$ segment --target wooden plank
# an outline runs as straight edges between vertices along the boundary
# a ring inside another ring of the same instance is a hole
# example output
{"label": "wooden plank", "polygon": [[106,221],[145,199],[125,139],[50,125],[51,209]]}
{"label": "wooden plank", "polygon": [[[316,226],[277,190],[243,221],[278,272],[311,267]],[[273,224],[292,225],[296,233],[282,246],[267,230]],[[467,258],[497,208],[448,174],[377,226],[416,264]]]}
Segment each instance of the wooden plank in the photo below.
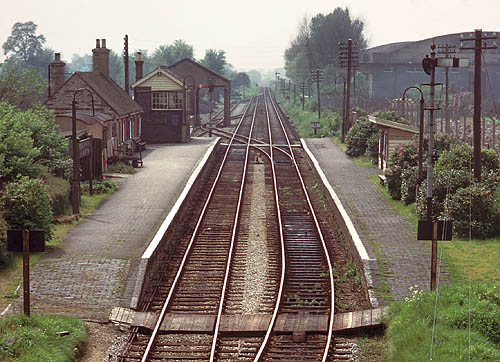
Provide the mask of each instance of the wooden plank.
{"label": "wooden plank", "polygon": [[372,319],[371,323],[372,325],[378,323],[380,318],[382,317],[382,310],[381,308],[377,308],[372,310]]}
{"label": "wooden plank", "polygon": [[343,325],[343,314],[336,313],[334,317],[334,330],[341,330]]}
{"label": "wooden plank", "polygon": [[361,323],[362,327],[369,326],[371,325],[372,319],[372,310],[370,309],[368,310],[363,310],[362,313],[362,319]]}
{"label": "wooden plank", "polygon": [[348,313],[344,313],[343,318],[343,328],[346,329],[350,329],[352,326],[352,312],[346,312]]}
{"label": "wooden plank", "polygon": [[363,325],[361,324],[362,318],[362,311],[356,311],[352,313],[352,327],[350,328],[359,328]]}

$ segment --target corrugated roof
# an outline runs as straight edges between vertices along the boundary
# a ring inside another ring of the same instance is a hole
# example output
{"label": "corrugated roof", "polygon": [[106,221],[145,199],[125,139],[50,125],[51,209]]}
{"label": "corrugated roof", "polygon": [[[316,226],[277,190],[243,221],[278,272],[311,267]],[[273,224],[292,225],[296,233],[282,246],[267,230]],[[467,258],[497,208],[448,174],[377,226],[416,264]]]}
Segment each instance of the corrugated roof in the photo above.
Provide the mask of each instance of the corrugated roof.
{"label": "corrugated roof", "polygon": [[392,121],[386,120],[369,115],[368,117],[369,121],[378,125],[380,125],[392,128],[398,129],[412,133],[418,134],[419,132],[418,128],[400,123]]}
{"label": "corrugated roof", "polygon": [[122,116],[131,113],[136,113],[144,111],[114,80],[107,78],[100,73],[86,72],[76,72],[75,74],[80,77],[119,115]]}

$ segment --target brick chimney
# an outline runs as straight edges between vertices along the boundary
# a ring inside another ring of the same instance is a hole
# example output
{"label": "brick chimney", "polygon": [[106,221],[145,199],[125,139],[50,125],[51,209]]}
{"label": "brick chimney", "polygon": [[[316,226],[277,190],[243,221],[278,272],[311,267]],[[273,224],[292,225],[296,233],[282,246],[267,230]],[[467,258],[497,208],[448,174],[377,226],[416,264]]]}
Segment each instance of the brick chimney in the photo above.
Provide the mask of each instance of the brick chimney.
{"label": "brick chimney", "polygon": [[100,39],[96,39],[96,48],[92,50],[93,54],[93,73],[99,73],[103,74],[107,78],[109,78],[109,56],[110,50],[106,48],[106,39],[102,39],[102,48]]}
{"label": "brick chimney", "polygon": [[61,57],[60,53],[55,53],[55,60],[49,64],[49,71],[50,75],[49,80],[49,97],[53,94],[64,84],[65,80],[65,63],[61,61]]}
{"label": "brick chimney", "polygon": [[143,65],[144,61],[142,59],[142,54],[141,52],[137,52],[136,55],[135,65],[136,69],[136,81],[140,80],[143,76]]}

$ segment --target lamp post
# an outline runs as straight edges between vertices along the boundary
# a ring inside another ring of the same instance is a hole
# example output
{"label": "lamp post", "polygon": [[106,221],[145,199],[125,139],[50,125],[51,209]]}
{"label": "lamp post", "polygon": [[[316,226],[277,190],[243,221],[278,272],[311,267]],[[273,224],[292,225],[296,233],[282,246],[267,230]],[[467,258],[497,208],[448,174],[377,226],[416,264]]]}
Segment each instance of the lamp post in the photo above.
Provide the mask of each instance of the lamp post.
{"label": "lamp post", "polygon": [[79,166],[79,144],[77,141],[76,112],[76,108],[77,104],[76,99],[76,95],[80,92],[86,91],[90,94],[92,101],[92,115],[95,116],[95,112],[93,95],[88,89],[84,88],[80,88],[75,91],[73,95],[72,106],[72,146],[73,166],[72,189],[72,208],[73,214],[79,214],[80,181]]}
{"label": "lamp post", "polygon": [[345,139],[345,106],[346,86],[346,80],[344,76],[339,76],[334,80],[335,88],[336,90],[337,80],[337,79],[342,78],[343,80],[343,97],[342,108],[342,112],[341,141],[343,143]]}
{"label": "lamp post", "polygon": [[419,126],[419,136],[418,157],[418,162],[417,183],[418,186],[423,180],[422,173],[423,151],[423,146],[424,124],[424,105],[425,101],[424,96],[422,91],[419,87],[415,86],[410,86],[405,89],[403,93],[402,99],[403,103],[403,115],[404,113],[404,105],[406,92],[411,89],[415,89],[419,91],[420,95],[420,103]]}

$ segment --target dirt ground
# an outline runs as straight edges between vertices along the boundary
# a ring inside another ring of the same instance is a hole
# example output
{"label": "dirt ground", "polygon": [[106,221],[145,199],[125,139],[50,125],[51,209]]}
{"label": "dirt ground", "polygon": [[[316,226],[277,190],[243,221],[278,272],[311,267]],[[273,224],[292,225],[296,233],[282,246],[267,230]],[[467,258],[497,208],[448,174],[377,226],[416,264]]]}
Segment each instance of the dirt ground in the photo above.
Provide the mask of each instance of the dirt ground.
{"label": "dirt ground", "polygon": [[99,362],[108,361],[108,351],[115,341],[117,337],[123,333],[110,323],[106,324],[86,322],[86,327],[88,335],[88,341],[84,349],[84,355],[76,362]]}

